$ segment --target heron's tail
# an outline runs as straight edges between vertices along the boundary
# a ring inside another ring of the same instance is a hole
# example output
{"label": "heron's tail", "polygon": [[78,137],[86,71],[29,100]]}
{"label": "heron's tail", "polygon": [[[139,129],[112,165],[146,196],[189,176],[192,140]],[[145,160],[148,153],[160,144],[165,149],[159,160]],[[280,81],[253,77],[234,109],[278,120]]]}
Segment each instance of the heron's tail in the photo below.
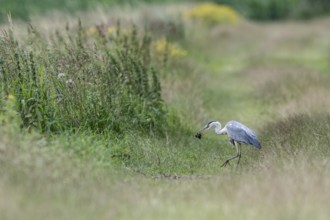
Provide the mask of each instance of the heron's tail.
{"label": "heron's tail", "polygon": [[259,141],[257,140],[255,140],[253,144],[253,147],[254,145],[257,149],[261,149],[261,145]]}
{"label": "heron's tail", "polygon": [[261,149],[261,145],[257,138],[255,137],[252,138],[251,136],[249,139],[249,144],[253,145],[254,146],[258,149]]}

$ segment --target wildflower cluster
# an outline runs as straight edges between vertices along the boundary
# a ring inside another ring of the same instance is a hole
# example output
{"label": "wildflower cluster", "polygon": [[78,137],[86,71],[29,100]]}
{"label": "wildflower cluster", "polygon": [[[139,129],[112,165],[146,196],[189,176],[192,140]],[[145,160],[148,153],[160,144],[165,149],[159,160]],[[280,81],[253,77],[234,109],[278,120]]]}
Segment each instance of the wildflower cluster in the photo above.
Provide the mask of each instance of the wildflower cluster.
{"label": "wildflower cluster", "polygon": [[187,52],[187,51],[183,49],[176,44],[168,41],[164,38],[161,38],[153,42],[153,49],[156,55],[159,56],[167,56],[170,58],[179,58],[186,57],[188,53]]}
{"label": "wildflower cluster", "polygon": [[211,25],[218,24],[235,24],[240,20],[240,16],[233,9],[228,6],[215,4],[216,3],[203,3],[195,6],[187,11],[186,14],[187,17],[192,19],[201,21]]}
{"label": "wildflower cluster", "polygon": [[0,100],[0,125],[11,125],[11,128],[14,128],[19,126],[18,120],[19,122],[19,116],[15,110],[16,102],[16,98],[14,95],[10,94],[7,95],[1,94],[1,97],[4,98]]}
{"label": "wildflower cluster", "polygon": [[[98,37],[100,35],[107,36],[105,37],[110,37],[116,34],[117,32],[118,31],[116,26],[107,26],[103,25],[105,26],[92,26],[88,28],[85,29],[85,34],[89,37]],[[123,33],[128,34],[132,33],[131,32],[131,30],[121,30],[123,29],[119,30]]]}

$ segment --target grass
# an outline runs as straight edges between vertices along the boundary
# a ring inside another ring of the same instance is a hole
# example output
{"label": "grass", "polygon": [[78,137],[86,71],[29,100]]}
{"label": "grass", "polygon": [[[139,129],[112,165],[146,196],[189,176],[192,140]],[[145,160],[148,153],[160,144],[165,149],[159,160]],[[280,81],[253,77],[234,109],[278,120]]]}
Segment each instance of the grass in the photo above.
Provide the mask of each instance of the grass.
{"label": "grass", "polygon": [[[17,136],[14,158],[18,157],[14,166],[7,162],[7,166],[1,166],[6,171],[2,177],[2,189],[8,189],[1,192],[3,198],[7,201],[2,203],[2,219],[31,218],[41,219],[47,216],[54,219],[60,217],[65,219],[98,217],[102,219],[110,218],[127,219],[135,217],[147,219],[161,218],[159,219],[172,218],[178,219],[205,218],[215,219],[222,218],[240,217],[251,218],[263,218],[271,214],[271,219],[298,217],[304,219],[314,218],[319,219],[325,219],[329,213],[326,205],[328,200],[326,189],[329,184],[329,179],[326,171],[330,168],[327,158],[322,155],[328,151],[319,151],[316,157],[308,158],[306,148],[302,148],[300,152],[291,154],[294,158],[285,155],[278,156],[277,153],[282,152],[282,148],[265,148],[258,160],[247,166],[238,172],[220,168],[213,174],[205,168],[220,166],[211,161],[206,162],[200,161],[203,170],[201,174],[196,173],[182,176],[178,179],[161,175],[146,177],[138,173],[132,175],[132,172],[111,166],[92,168],[87,165],[100,163],[98,158],[91,159],[95,154],[86,155],[89,159],[84,160],[80,157],[77,162],[74,154],[61,151],[63,140],[71,146],[78,144],[82,147],[90,148],[89,142],[80,138],[76,140],[64,138],[57,143],[53,143],[51,148],[43,146],[43,142],[38,135],[31,140],[30,138],[22,140],[26,150],[17,148]],[[271,140],[264,143],[278,144],[277,140]],[[8,160],[12,161],[8,154],[11,150],[7,150],[5,155]],[[94,150],[101,146],[93,141]],[[282,126],[287,126],[287,122],[283,122]],[[40,144],[36,147],[34,146],[36,142]],[[42,165],[47,163],[47,169]],[[25,182],[18,182],[23,178]],[[204,153],[201,147],[200,152]]]}
{"label": "grass", "polygon": [[[329,166],[330,122],[328,93],[330,80],[327,67],[319,64],[329,59],[326,54],[330,47],[328,40],[330,32],[323,26],[329,24],[329,19],[321,19],[310,22],[294,22],[259,24],[243,21],[235,26],[219,26],[205,27],[184,21],[184,34],[171,39],[187,51],[187,57],[153,64],[158,68],[162,91],[161,95],[170,116],[169,125],[163,134],[151,133],[139,128],[126,129],[121,133],[106,132],[101,134],[92,129],[84,129],[74,132],[69,129],[54,133],[41,133],[36,129],[26,130],[20,128],[21,121],[11,97],[1,103],[6,112],[1,112],[0,145],[0,219],[89,219],[240,219],[327,219],[330,214],[328,208],[330,183]],[[213,119],[225,122],[232,119],[238,120],[257,130],[263,147],[260,151],[250,147],[243,147],[241,166],[237,169],[233,164],[225,168],[219,167],[227,157],[235,154],[235,150],[227,142],[227,138],[209,134],[202,140],[194,139],[194,133],[208,121]],[[143,30],[143,20],[150,19],[159,8],[153,7],[135,10],[125,16],[144,16],[138,23],[138,30]],[[104,14],[89,12],[90,23],[97,23]],[[160,22],[173,19],[172,15],[164,14]],[[304,56],[310,52],[313,56],[312,62]],[[44,18],[43,22],[52,25],[52,20]],[[156,40],[161,33],[150,33]],[[18,36],[21,42],[25,42],[25,36]],[[278,59],[285,52],[286,56]],[[86,38],[92,40],[93,35]],[[293,57],[298,62],[292,62]]]}

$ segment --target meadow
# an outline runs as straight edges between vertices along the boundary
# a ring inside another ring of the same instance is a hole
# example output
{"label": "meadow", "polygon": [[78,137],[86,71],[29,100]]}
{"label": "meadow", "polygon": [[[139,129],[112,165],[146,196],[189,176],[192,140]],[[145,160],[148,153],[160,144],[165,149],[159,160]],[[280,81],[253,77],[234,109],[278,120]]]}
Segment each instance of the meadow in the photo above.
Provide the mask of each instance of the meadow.
{"label": "meadow", "polygon": [[[65,12],[35,16],[27,23],[11,19],[1,25],[0,50],[0,219],[238,219],[328,219],[330,215],[328,207],[330,200],[330,98],[330,19],[325,17],[308,20],[290,20],[260,23],[246,19],[230,8],[207,5],[196,9],[193,4],[172,3],[164,5],[117,6],[113,8],[91,9],[71,17]],[[240,121],[257,131],[262,146],[261,150],[248,146],[243,146],[240,166],[236,167],[234,161],[227,167],[220,167],[224,160],[235,154],[226,137],[217,135],[211,131],[200,140],[194,137],[195,133],[210,120],[218,120],[223,124],[232,119]],[[213,16],[208,10],[220,10],[223,16]]]}

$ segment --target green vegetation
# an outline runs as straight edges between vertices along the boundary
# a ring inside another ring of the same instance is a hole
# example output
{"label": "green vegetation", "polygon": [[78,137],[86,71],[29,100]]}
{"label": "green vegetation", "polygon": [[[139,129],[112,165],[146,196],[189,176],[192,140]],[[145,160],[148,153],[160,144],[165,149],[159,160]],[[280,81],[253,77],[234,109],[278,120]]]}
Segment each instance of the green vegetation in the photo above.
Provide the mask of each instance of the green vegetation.
{"label": "green vegetation", "polygon": [[16,96],[18,109],[22,122],[22,126],[38,128],[42,132],[50,131],[77,130],[83,131],[89,129],[99,133],[113,131],[120,132],[124,129],[144,128],[152,131],[162,130],[161,126],[166,126],[166,114],[160,92],[160,84],[155,69],[151,69],[150,58],[150,46],[151,40],[146,34],[139,39],[135,28],[127,34],[122,34],[120,26],[116,28],[116,33],[106,36],[99,31],[88,37],[80,23],[76,30],[71,30],[68,26],[66,36],[59,33],[52,37],[52,41],[50,45],[43,36],[30,29],[28,39],[29,50],[26,43],[21,45],[13,38],[11,31],[1,39],[1,70],[3,78],[1,99],[5,100],[8,95]]}
{"label": "green vegetation", "polygon": [[210,25],[219,24],[233,24],[237,23],[240,19],[240,17],[237,12],[232,9],[229,7],[224,5],[220,5],[212,3],[205,3],[203,4],[198,4],[192,8],[192,9],[187,12],[186,16],[206,23]]}
{"label": "green vegetation", "polygon": [[244,14],[248,17],[252,19],[259,20],[275,20],[291,18],[307,19],[310,18],[329,14],[330,8],[330,0],[247,0],[243,1],[235,0],[215,0],[215,2],[223,4],[227,4],[232,6]]}
{"label": "green vegetation", "polygon": [[[242,1],[238,0],[212,0],[208,1],[202,0],[196,0],[193,2],[212,2],[229,5],[237,10],[245,16],[252,19],[259,20],[275,20],[292,18],[305,19],[316,17],[329,14],[330,8],[330,0],[246,0]],[[134,6],[153,3],[153,4],[158,3],[189,2],[184,0],[122,0],[72,0],[68,1],[64,0],[59,0],[55,1],[49,0],[11,0],[1,5],[0,12],[0,22],[7,21],[7,14],[11,14],[14,19],[30,20],[32,16],[43,14],[56,10],[66,12],[70,14],[80,11],[84,11],[95,8],[99,6],[112,8],[117,5],[134,5]]]}
{"label": "green vegetation", "polygon": [[[31,25],[12,23],[4,26],[0,41],[0,219],[242,219],[327,219],[329,215],[330,163],[330,99],[329,30],[324,28],[330,22],[329,18],[308,21],[259,24],[241,19],[235,24],[212,23],[208,25],[193,18],[182,16],[192,9],[191,5],[156,5],[103,11],[88,11],[78,22],[76,18],[43,17],[32,21]],[[241,164],[237,169],[233,163],[224,168],[220,167],[224,160],[235,154],[226,137],[210,133],[201,140],[194,138],[194,133],[210,120],[218,120],[224,124],[231,119],[240,121],[257,131],[262,145],[261,151],[248,146],[243,146]]]}

